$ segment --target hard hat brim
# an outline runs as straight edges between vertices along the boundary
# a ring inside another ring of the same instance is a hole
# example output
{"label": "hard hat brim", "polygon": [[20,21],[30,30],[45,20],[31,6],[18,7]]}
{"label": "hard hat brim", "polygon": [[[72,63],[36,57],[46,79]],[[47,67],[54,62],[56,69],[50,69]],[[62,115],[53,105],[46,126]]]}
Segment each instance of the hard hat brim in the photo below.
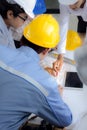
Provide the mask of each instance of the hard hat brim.
{"label": "hard hat brim", "polygon": [[62,4],[67,5],[71,5],[75,4],[78,0],[59,0],[59,3]]}

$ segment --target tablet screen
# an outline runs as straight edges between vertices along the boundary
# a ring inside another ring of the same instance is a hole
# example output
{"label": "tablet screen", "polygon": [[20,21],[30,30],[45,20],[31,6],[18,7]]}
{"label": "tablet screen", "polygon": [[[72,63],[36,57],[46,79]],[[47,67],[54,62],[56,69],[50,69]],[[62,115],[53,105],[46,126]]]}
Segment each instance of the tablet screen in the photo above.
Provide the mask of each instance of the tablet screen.
{"label": "tablet screen", "polygon": [[66,74],[65,87],[76,88],[83,88],[83,84],[80,79],[77,73],[78,72],[67,72]]}

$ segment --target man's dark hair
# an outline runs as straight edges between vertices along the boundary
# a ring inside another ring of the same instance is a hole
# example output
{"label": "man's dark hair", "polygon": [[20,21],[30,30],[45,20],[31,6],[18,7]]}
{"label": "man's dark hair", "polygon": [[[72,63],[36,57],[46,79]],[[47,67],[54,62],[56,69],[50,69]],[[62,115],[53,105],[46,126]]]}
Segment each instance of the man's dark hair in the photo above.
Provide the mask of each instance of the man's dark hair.
{"label": "man's dark hair", "polygon": [[46,48],[36,45],[30,41],[28,40],[23,36],[22,37],[21,42],[21,46],[27,46],[33,49],[39,54],[44,50],[46,49]]}
{"label": "man's dark hair", "polygon": [[13,4],[9,3],[5,0],[0,0],[0,14],[4,19],[7,18],[7,14],[8,10],[11,10],[13,13],[14,17],[17,17],[19,15],[17,14],[24,13],[26,12],[22,9],[24,8],[22,8],[17,4]]}

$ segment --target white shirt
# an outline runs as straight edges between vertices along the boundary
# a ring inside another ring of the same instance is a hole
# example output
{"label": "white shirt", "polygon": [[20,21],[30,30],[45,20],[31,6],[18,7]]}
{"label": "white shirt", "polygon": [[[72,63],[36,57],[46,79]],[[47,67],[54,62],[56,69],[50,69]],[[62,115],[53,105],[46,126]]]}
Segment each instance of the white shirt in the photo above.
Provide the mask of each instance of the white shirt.
{"label": "white shirt", "polygon": [[83,8],[80,8],[76,10],[72,10],[69,6],[65,5],[61,5],[60,3],[60,14],[59,18],[60,28],[60,35],[61,39],[59,44],[58,45],[58,50],[57,50],[59,54],[64,53],[65,53],[66,38],[67,33],[69,25],[69,18],[70,14],[77,16],[81,16],[85,22],[86,20],[87,22],[87,0]]}
{"label": "white shirt", "polygon": [[9,47],[15,48],[15,45],[11,32],[7,27],[1,15],[0,16],[0,44],[2,44]]}

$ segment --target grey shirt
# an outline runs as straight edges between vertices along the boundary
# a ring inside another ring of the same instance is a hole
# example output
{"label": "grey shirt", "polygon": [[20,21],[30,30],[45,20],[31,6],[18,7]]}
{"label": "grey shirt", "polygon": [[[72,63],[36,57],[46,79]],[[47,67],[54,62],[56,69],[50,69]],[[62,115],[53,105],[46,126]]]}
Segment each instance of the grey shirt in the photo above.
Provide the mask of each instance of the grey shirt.
{"label": "grey shirt", "polygon": [[3,44],[7,46],[15,48],[15,46],[13,38],[11,32],[7,27],[1,15],[0,16],[0,44]]}

